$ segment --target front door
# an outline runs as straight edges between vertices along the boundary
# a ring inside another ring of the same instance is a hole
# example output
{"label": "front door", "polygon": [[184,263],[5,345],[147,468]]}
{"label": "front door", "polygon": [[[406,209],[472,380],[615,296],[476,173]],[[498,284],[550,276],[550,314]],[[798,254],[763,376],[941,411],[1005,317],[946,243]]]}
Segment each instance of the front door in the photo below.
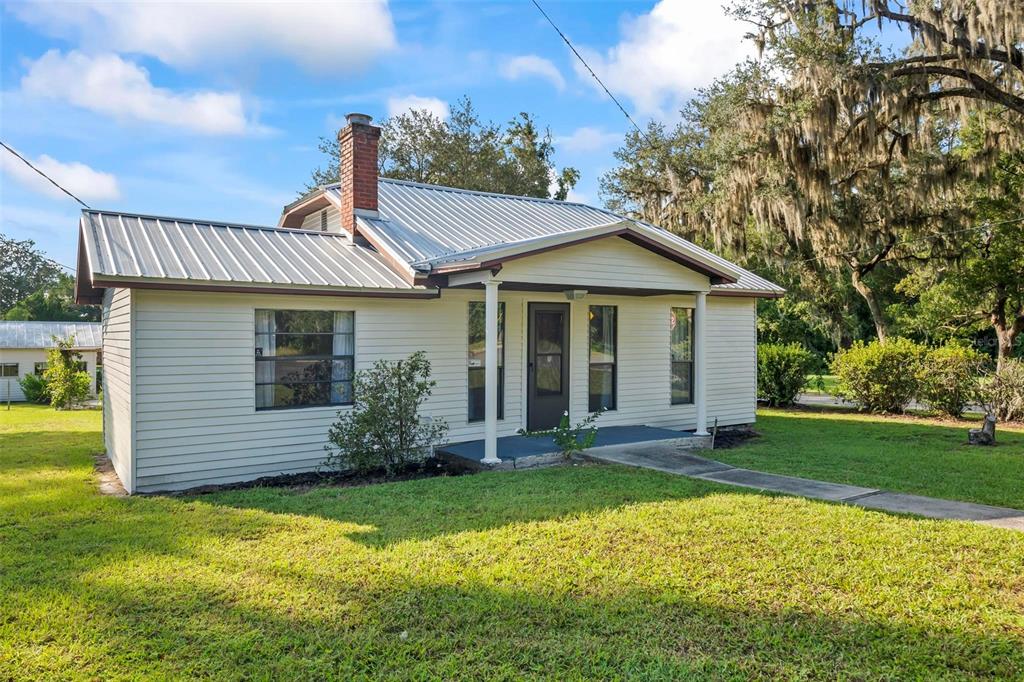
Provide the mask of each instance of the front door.
{"label": "front door", "polygon": [[529,303],[528,363],[528,430],[535,431],[551,429],[558,425],[563,413],[569,409],[569,330],[570,306],[566,303]]}

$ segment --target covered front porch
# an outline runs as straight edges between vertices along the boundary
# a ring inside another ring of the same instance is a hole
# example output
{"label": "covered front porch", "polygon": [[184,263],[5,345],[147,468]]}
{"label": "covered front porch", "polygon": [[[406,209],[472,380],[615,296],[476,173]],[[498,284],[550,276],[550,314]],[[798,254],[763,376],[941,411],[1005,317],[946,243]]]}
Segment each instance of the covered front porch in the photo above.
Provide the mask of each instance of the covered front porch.
{"label": "covered front porch", "polygon": [[[457,465],[469,468],[525,468],[558,462],[562,456],[551,435],[535,435],[537,436],[515,435],[496,438],[494,444],[498,461],[489,458],[486,439],[475,440],[445,445],[437,449],[438,457]],[[657,442],[687,448],[707,447],[710,443],[710,436],[696,435],[692,432],[638,425],[634,426],[611,426],[598,429],[593,449]]]}

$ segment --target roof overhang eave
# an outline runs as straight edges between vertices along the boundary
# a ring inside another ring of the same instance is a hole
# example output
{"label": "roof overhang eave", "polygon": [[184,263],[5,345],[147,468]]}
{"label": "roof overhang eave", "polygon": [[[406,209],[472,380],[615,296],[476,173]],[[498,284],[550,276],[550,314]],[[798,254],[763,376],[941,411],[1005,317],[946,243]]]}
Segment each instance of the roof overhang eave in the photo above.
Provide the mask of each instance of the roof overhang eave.
{"label": "roof overhang eave", "polygon": [[93,286],[100,288],[112,287],[234,293],[270,293],[310,295],[395,298],[437,298],[440,292],[435,288],[423,286],[387,287],[351,287],[323,285],[278,284],[266,282],[244,282],[164,278],[152,278],[101,274],[93,276]]}

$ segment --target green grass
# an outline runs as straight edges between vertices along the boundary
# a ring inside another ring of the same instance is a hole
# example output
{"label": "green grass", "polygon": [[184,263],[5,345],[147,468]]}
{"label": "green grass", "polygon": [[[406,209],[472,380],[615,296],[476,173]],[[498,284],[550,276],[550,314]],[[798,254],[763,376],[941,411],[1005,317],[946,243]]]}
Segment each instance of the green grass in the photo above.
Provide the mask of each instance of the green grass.
{"label": "green grass", "polygon": [[967,429],[978,426],[977,422],[927,419],[918,417],[882,417],[835,409],[759,410],[756,428],[763,436],[738,448],[716,451],[715,458],[736,466],[784,474],[945,498],[1024,509],[1024,430],[1003,425],[997,426],[997,446],[988,448],[967,445]]}
{"label": "green grass", "polygon": [[101,448],[98,413],[55,413],[38,407],[19,407],[0,418],[0,679],[230,678],[281,679],[686,678],[1020,679],[1024,668],[1024,534],[972,524],[921,520],[789,497],[767,496],[642,470],[592,466],[423,480],[359,488],[256,489],[193,497],[101,497],[96,491],[90,455]]}
{"label": "green grass", "polygon": [[805,391],[806,393],[823,394],[829,395],[833,394],[838,384],[838,377],[835,375],[823,375],[811,374],[806,377],[807,381]]}

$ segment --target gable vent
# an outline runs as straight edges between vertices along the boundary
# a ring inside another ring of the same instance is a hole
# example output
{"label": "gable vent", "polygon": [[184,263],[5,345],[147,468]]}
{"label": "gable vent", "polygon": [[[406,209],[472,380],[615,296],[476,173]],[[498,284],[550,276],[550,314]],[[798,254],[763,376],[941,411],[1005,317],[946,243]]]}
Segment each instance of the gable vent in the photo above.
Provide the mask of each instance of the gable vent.
{"label": "gable vent", "polygon": [[320,214],[320,228],[321,232],[328,232],[328,221],[327,210],[323,210]]}

